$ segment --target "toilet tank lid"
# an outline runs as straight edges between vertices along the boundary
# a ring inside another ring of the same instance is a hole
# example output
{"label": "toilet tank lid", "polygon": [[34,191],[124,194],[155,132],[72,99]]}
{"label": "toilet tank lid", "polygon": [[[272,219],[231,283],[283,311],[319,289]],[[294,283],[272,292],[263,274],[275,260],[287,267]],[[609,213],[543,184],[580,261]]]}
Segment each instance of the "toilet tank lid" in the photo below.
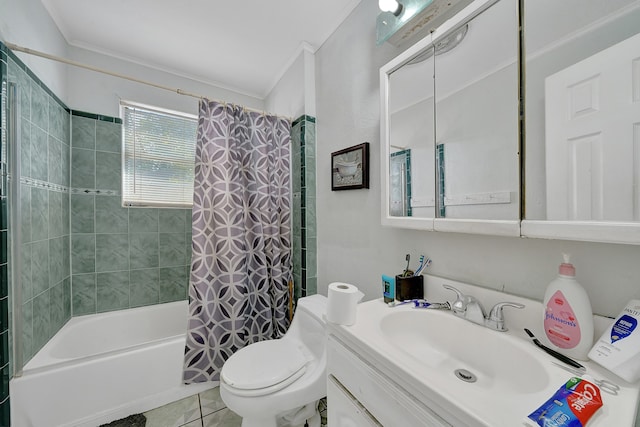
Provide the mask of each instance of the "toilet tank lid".
{"label": "toilet tank lid", "polygon": [[323,317],[326,313],[327,297],[319,294],[303,297],[298,299],[297,304],[297,309],[303,308],[307,312],[311,315],[315,317],[319,322],[324,323]]}
{"label": "toilet tank lid", "polygon": [[306,366],[307,361],[297,343],[291,340],[276,339],[276,340],[264,341],[252,344],[238,351],[226,361],[221,372],[222,380],[227,384],[237,389],[252,390],[269,387],[286,380]]}

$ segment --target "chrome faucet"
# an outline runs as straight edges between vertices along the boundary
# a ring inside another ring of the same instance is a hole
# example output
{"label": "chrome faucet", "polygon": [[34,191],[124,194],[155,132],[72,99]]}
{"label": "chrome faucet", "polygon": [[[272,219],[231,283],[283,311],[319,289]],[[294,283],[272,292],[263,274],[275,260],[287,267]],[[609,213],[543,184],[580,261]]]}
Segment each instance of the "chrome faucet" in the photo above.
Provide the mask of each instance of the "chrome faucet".
{"label": "chrome faucet", "polygon": [[461,317],[477,324],[484,325],[485,319],[485,312],[480,302],[475,297],[464,294],[454,287],[449,285],[443,284],[443,287],[456,293],[457,298],[451,305],[451,309],[457,317]]}
{"label": "chrome faucet", "polygon": [[465,295],[456,288],[449,285],[443,284],[443,287],[456,293],[456,299],[451,305],[451,309],[456,316],[463,318],[477,324],[482,325],[494,330],[503,332],[508,330],[504,324],[503,307],[509,306],[521,309],[526,307],[522,304],[511,302],[501,302],[494,305],[490,312],[489,316],[486,316],[483,308],[479,300],[470,295]]}

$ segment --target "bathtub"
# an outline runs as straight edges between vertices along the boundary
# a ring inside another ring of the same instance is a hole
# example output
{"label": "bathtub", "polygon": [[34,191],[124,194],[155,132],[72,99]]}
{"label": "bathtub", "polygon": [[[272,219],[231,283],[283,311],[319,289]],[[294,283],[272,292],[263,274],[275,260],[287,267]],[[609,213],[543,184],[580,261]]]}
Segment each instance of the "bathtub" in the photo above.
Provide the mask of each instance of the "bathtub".
{"label": "bathtub", "polygon": [[69,426],[93,427],[134,414],[146,411],[217,386],[218,383],[195,384],[186,386],[182,384],[182,371],[188,309],[186,300],[170,303],[92,315],[74,317],[25,365],[22,375],[11,380],[10,391],[12,426],[17,427],[40,427]]}

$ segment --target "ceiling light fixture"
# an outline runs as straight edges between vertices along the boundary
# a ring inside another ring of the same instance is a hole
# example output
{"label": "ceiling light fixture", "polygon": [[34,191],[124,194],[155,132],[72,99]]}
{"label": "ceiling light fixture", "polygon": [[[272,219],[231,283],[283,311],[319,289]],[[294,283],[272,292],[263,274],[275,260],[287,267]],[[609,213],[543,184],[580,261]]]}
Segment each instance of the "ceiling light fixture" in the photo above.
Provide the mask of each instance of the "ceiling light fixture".
{"label": "ceiling light fixture", "polygon": [[391,12],[394,16],[398,16],[402,13],[403,9],[403,5],[399,1],[393,0],[379,0],[379,7],[382,11],[387,12]]}

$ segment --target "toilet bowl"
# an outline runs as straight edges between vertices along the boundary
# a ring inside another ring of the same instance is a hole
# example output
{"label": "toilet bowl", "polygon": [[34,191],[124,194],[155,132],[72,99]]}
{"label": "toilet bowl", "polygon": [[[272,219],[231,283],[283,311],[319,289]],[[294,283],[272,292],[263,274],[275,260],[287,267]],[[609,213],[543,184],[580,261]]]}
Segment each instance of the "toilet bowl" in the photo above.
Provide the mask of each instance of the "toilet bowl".
{"label": "toilet bowl", "polygon": [[317,413],[317,401],[326,395],[326,323],[323,317],[326,312],[327,298],[320,294],[299,299],[294,317],[288,330],[282,338],[254,343],[236,352],[225,363],[220,374],[220,394],[227,407],[243,418],[242,427],[279,427],[303,425],[307,419],[310,427],[319,424],[320,417]]}

